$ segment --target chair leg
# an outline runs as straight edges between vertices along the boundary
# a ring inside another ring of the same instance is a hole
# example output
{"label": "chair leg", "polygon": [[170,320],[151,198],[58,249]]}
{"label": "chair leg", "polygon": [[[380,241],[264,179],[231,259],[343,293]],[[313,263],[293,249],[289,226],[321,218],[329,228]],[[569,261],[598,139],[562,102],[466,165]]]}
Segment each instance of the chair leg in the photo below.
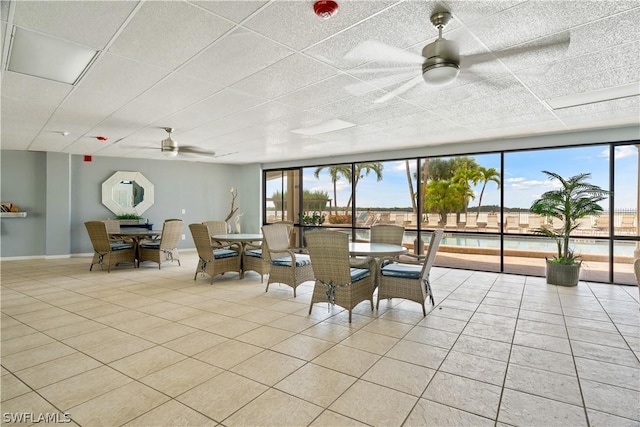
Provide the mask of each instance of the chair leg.
{"label": "chair leg", "polygon": [[349,310],[349,323],[353,322],[352,321],[352,312],[353,311]]}
{"label": "chair leg", "polygon": [[378,296],[376,304],[376,310],[379,310],[379,307],[380,297]]}
{"label": "chair leg", "polygon": [[421,307],[423,312],[423,316],[426,317],[426,311],[424,303],[421,303]]}
{"label": "chair leg", "polygon": [[312,303],[311,301],[308,314],[310,315],[312,310],[313,305],[313,301]]}

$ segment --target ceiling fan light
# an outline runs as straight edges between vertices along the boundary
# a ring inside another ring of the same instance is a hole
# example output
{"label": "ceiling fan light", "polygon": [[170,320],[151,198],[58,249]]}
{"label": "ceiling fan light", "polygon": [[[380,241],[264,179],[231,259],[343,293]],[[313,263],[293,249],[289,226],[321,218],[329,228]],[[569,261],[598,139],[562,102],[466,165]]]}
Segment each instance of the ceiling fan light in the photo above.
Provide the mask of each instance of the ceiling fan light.
{"label": "ceiling fan light", "polygon": [[455,64],[449,63],[439,63],[441,64],[436,64],[431,67],[424,70],[423,73],[423,78],[426,83],[430,85],[446,85],[452,82],[456,79],[459,74],[459,66]]}
{"label": "ceiling fan light", "polygon": [[162,139],[161,146],[161,151],[164,156],[169,157],[176,157],[178,153],[178,149],[177,142],[172,139],[170,137],[163,140]]}

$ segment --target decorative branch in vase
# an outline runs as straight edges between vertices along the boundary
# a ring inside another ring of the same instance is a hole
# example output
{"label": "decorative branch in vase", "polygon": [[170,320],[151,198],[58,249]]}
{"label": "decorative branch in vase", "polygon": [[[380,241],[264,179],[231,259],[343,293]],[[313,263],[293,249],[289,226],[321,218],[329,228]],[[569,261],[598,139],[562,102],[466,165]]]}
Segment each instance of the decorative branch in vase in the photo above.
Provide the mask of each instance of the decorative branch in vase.
{"label": "decorative branch in vase", "polygon": [[235,215],[239,208],[235,207],[235,201],[237,197],[237,191],[234,187],[230,187],[230,191],[232,198],[231,202],[230,211],[225,219],[225,223],[227,224],[227,230],[230,234],[231,230],[230,221],[234,215]]}

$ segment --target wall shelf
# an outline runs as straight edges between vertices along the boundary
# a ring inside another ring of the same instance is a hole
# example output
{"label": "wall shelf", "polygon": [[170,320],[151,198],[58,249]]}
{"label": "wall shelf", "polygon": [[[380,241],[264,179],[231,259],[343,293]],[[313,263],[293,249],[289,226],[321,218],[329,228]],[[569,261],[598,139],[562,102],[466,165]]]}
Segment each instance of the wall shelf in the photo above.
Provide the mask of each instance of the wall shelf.
{"label": "wall shelf", "polygon": [[0,218],[23,218],[27,216],[27,212],[0,212]]}

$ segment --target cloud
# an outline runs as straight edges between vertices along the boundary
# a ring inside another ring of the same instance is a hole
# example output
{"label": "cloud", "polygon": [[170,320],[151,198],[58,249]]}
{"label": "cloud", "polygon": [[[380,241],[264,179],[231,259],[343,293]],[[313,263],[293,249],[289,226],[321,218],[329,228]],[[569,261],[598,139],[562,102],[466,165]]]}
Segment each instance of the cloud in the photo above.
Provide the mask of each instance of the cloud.
{"label": "cloud", "polygon": [[[615,147],[615,151],[614,158],[617,160],[628,157],[634,157],[638,155],[638,150],[635,146],[631,145],[626,145],[620,146]],[[600,153],[599,157],[609,158],[609,154],[610,152],[608,148]]]}
{"label": "cloud", "polygon": [[556,188],[560,186],[560,183],[551,181],[529,180],[525,178],[521,177],[517,177],[513,178],[507,178],[504,183],[510,188],[514,190],[521,190],[534,188],[538,187],[549,188]]}

